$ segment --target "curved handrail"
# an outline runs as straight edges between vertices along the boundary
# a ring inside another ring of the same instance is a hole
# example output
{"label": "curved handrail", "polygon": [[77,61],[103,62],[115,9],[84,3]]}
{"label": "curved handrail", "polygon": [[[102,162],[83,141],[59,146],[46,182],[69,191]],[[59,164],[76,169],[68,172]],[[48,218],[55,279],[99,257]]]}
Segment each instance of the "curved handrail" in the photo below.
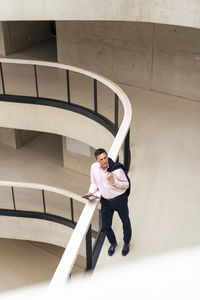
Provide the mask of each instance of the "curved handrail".
{"label": "curved handrail", "polygon": [[112,90],[119,98],[123,106],[124,114],[122,122],[115,138],[108,153],[111,158],[115,161],[117,158],[120,150],[127,134],[130,126],[132,115],[132,108],[128,98],[124,91],[115,83],[109,79],[103,76],[96,73],[79,68],[69,65],[51,62],[47,62],[35,60],[28,60],[14,59],[0,58],[0,63],[16,64],[33,65],[56,68],[73,71],[73,72],[80,73],[89,77],[97,80]]}
{"label": "curved handrail", "polygon": [[60,188],[55,187],[48,185],[41,184],[35,183],[25,182],[7,181],[2,181],[1,179],[0,184],[0,186],[11,187],[31,188],[35,189],[48,191],[52,192],[75,199],[76,200],[85,204],[87,203],[87,200],[83,198],[79,195],[75,193],[73,193],[67,190]]}
{"label": "curved handrail", "polygon": [[[58,266],[53,278],[51,282],[51,288],[57,287],[57,283],[63,284],[65,280],[70,273],[74,262],[78,254],[78,250],[85,235],[88,229],[93,216],[94,212],[97,207],[99,201],[88,201],[82,198],[78,195],[62,189],[56,188],[50,186],[32,183],[26,183],[12,182],[13,186],[42,189],[54,192],[71,197],[86,204],[80,218],[69,242],[62,258]],[[115,161],[118,156],[123,143],[129,131],[130,123],[131,123],[132,111],[131,105],[127,96],[121,88],[116,84],[107,78],[96,73],[92,72],[79,68],[68,65],[61,64],[57,63],[32,60],[28,60],[10,59],[0,58],[0,63],[10,63],[18,64],[33,65],[56,68],[73,71],[87,76],[93,79],[97,80],[109,88],[117,95],[123,105],[124,113],[123,119],[115,138],[108,153],[109,157],[110,157]],[[6,185],[10,186],[11,182],[0,182],[0,185]]]}
{"label": "curved handrail", "polygon": [[72,269],[75,261],[78,255],[78,252],[81,246],[81,244],[88,230],[95,212],[98,206],[100,199],[96,199],[92,201],[89,201],[76,194],[64,189],[58,188],[52,186],[34,183],[24,182],[8,181],[4,181],[0,180],[0,186],[7,187],[33,188],[34,189],[43,190],[52,192],[69,197],[74,199],[85,204],[82,212],[70,239],[68,243],[65,251],[58,266],[51,283],[51,287],[53,287],[55,282],[59,279],[61,285],[65,280],[69,276]]}

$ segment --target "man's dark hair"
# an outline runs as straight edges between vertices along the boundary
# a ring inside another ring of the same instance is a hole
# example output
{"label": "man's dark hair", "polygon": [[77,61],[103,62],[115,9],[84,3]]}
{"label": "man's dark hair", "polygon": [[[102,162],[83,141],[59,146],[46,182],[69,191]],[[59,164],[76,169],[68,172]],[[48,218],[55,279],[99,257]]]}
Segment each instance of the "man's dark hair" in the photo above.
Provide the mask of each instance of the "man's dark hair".
{"label": "man's dark hair", "polygon": [[100,154],[105,153],[107,154],[106,150],[102,148],[100,148],[96,150],[94,154],[95,156],[96,159]]}

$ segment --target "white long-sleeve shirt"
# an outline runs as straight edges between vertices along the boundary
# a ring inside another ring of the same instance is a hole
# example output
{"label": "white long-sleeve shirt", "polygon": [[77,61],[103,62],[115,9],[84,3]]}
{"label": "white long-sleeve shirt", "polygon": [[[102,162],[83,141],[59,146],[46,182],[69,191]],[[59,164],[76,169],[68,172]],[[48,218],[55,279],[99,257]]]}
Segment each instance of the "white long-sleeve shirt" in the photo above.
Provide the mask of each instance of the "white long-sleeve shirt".
{"label": "white long-sleeve shirt", "polygon": [[114,179],[114,183],[109,182],[106,177],[108,173],[108,171],[101,168],[99,163],[97,162],[96,162],[92,164],[91,169],[91,184],[89,190],[90,193],[95,193],[98,189],[104,199],[111,199],[122,194],[126,191],[129,186],[129,183],[125,174],[123,170],[120,168],[116,170],[112,171],[112,172]]}

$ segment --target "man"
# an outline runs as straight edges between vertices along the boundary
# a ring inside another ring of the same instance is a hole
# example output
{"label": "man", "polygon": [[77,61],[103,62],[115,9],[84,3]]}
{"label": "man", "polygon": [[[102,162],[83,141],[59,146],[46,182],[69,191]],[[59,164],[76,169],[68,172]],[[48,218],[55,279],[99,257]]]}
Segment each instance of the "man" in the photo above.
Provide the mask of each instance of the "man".
{"label": "man", "polygon": [[105,233],[111,245],[108,250],[108,255],[112,256],[114,252],[117,245],[116,237],[111,227],[112,223],[113,215],[114,211],[117,211],[122,222],[123,226],[123,233],[124,243],[122,251],[123,256],[127,255],[129,251],[129,245],[132,234],[128,208],[128,196],[130,187],[128,179],[124,171],[123,170],[123,166],[119,163],[115,163],[108,157],[107,153],[104,149],[100,148],[95,151],[96,162],[92,164],[91,169],[91,184],[88,192],[84,197],[89,197],[93,195],[98,189],[101,194],[101,209],[102,229]]}

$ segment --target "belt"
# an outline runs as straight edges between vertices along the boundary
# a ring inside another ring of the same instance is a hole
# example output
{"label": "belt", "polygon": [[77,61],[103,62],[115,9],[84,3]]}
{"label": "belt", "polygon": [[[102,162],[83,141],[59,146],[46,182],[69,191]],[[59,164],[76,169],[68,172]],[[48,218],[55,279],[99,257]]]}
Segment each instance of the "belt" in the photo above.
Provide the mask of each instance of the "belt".
{"label": "belt", "polygon": [[[113,198],[109,199],[107,199],[101,196],[101,199],[109,201],[117,200],[116,199],[128,197],[126,193],[126,190],[124,193],[117,196]],[[124,196],[125,196],[126,197],[124,197]]]}

